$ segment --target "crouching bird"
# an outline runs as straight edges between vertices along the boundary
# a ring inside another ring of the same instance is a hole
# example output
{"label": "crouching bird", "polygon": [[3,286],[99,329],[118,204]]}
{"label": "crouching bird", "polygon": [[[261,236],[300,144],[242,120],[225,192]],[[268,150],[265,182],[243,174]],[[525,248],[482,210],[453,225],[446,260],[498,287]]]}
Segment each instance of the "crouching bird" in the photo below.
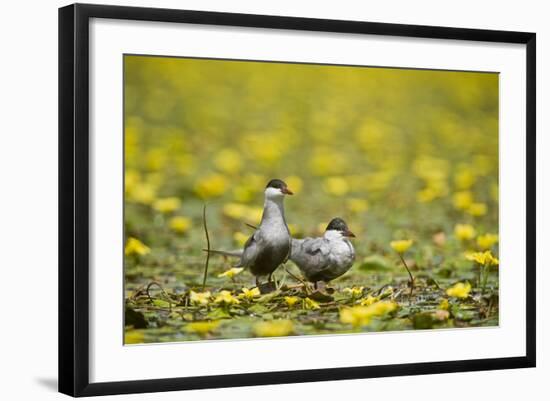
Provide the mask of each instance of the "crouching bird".
{"label": "crouching bird", "polygon": [[249,268],[250,272],[256,276],[256,285],[260,288],[259,281],[259,277],[264,276],[268,276],[268,283],[272,283],[272,275],[275,270],[288,259],[291,247],[291,239],[289,230],[285,219],[284,208],[284,196],[293,194],[285,182],[279,179],[272,179],[267,185],[264,192],[264,205],[261,222],[253,234],[246,242],[242,251],[222,251],[210,250],[211,253],[220,254],[227,256],[240,257],[240,262],[234,267],[240,267]]}
{"label": "crouching bird", "polygon": [[355,236],[349,229],[344,220],[340,218],[333,218],[327,226],[323,236],[315,238],[292,239],[292,245],[290,258],[299,268],[308,281],[312,282],[317,290],[317,282],[322,281],[326,283],[346,273],[351,267],[355,259],[355,250],[349,238]]}

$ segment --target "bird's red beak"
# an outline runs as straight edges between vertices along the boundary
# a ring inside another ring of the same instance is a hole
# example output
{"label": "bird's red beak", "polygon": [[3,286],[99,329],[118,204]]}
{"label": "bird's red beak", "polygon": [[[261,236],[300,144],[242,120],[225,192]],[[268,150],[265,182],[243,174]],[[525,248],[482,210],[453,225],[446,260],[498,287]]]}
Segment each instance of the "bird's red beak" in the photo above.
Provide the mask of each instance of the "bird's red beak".
{"label": "bird's red beak", "polygon": [[281,192],[284,194],[289,195],[293,195],[293,192],[287,187],[285,187],[281,189]]}
{"label": "bird's red beak", "polygon": [[344,236],[354,238],[357,236],[352,232],[348,230],[344,232]]}

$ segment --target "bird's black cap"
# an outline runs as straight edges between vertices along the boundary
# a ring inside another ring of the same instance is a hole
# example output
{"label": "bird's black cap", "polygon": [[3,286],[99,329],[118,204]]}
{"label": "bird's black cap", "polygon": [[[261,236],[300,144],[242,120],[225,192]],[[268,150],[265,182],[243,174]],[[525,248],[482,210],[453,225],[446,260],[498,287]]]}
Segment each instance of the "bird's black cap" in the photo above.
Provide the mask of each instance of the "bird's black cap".
{"label": "bird's black cap", "polygon": [[326,231],[333,230],[340,232],[343,236],[348,237],[355,237],[354,233],[350,231],[347,225],[343,219],[336,217],[331,220],[326,229]]}
{"label": "bird's black cap", "polygon": [[346,223],[342,218],[336,217],[331,220],[326,228],[326,231],[330,230],[334,230],[342,232],[346,232],[349,231],[348,227]]}
{"label": "bird's black cap", "polygon": [[271,179],[266,186],[266,188],[272,188],[283,189],[287,187],[287,184],[283,181],[279,179]]}

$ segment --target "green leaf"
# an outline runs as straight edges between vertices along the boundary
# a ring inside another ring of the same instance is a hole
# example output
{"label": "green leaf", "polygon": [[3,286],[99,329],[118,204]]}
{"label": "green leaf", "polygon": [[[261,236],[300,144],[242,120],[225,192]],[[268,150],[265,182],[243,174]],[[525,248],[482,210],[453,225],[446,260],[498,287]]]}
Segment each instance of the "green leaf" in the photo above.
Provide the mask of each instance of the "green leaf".
{"label": "green leaf", "polygon": [[167,300],[158,299],[154,299],[153,301],[153,305],[154,305],[161,308],[170,308],[171,306],[170,302],[166,301]]}
{"label": "green leaf", "polygon": [[394,265],[386,258],[380,255],[372,255],[364,258],[358,267],[359,270],[364,271],[382,271],[394,269]]}
{"label": "green leaf", "polygon": [[266,294],[258,298],[257,302],[260,303],[266,303],[272,300],[281,294],[281,292],[282,291],[279,290]]}
{"label": "green leaf", "polygon": [[208,318],[213,320],[218,319],[223,319],[230,318],[232,317],[230,313],[229,312],[222,308],[216,308],[209,312],[207,315]]}
{"label": "green leaf", "polygon": [[428,312],[421,312],[423,313],[418,313],[414,315],[412,319],[413,323],[413,327],[416,329],[430,329],[433,327],[434,321],[432,314]]}
{"label": "green leaf", "polygon": [[254,304],[254,305],[248,308],[248,312],[250,312],[259,315],[263,314],[269,311],[269,308],[261,304]]}

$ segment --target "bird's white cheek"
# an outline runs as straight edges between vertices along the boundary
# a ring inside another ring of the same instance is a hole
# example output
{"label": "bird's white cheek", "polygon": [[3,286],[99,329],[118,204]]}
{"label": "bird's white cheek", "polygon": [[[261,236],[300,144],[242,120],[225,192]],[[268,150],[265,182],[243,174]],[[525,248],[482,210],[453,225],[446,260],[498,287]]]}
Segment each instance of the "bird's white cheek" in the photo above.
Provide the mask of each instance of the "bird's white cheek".
{"label": "bird's white cheek", "polygon": [[268,187],[270,188],[266,188],[265,192],[265,196],[270,199],[274,199],[281,198],[285,195],[280,191],[282,190],[275,188]]}
{"label": "bird's white cheek", "polygon": [[329,230],[325,232],[324,237],[329,240],[333,241],[337,241],[342,240],[343,237],[341,233],[335,230]]}

